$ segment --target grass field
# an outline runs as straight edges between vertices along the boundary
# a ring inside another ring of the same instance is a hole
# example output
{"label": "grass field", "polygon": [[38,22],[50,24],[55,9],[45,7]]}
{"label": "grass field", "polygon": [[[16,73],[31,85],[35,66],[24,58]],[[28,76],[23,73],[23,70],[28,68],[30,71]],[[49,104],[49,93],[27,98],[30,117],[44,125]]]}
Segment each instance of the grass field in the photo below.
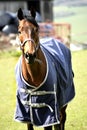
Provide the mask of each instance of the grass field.
{"label": "grass field", "polygon": [[[81,41],[81,43],[86,42],[87,44],[87,12],[86,14],[87,10],[87,6],[73,7],[75,6],[70,7],[64,6],[56,6],[53,8],[54,14],[54,21],[56,22],[63,23],[67,23],[71,24],[71,34],[73,43],[75,41],[76,41],[80,43]],[[59,14],[62,13],[61,17],[60,18]],[[69,14],[71,15],[68,15]]]}
{"label": "grass field", "polygon": [[[26,125],[24,124],[15,122],[13,119],[15,107],[16,99],[15,94],[16,96],[16,87],[15,76],[14,71],[15,65],[18,59],[18,57],[16,57],[15,53],[7,52],[1,52],[0,55],[0,130],[26,130]],[[87,50],[82,50],[84,51],[72,52],[72,59],[73,69],[75,74],[75,78],[74,79],[76,91],[76,95],[73,101],[69,103],[69,105],[67,109],[67,115],[66,130],[87,130],[87,66],[86,68],[87,62]],[[34,129],[37,130],[42,130],[44,129],[38,128]]]}

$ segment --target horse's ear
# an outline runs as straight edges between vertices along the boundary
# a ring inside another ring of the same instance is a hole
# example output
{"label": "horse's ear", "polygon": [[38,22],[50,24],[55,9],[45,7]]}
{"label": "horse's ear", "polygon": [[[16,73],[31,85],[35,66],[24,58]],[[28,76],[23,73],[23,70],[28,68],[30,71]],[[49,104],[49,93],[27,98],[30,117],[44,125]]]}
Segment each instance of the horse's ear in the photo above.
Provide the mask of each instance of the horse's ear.
{"label": "horse's ear", "polygon": [[36,12],[34,8],[32,7],[31,6],[30,12],[32,17],[35,18],[36,14]]}
{"label": "horse's ear", "polygon": [[17,16],[19,20],[20,20],[24,19],[23,12],[21,8],[19,8],[18,11]]}

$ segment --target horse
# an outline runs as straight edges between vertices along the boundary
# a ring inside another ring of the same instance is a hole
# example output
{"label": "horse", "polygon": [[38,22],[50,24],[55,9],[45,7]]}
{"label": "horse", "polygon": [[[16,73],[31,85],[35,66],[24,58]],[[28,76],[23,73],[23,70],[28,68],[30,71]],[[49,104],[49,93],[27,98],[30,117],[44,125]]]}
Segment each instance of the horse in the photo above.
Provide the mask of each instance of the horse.
{"label": "horse", "polygon": [[35,19],[36,14],[35,10],[31,8],[31,10],[26,13],[20,8],[19,7],[17,14],[18,19],[19,21],[18,32],[18,36],[20,47],[22,53],[17,63],[15,68],[15,72],[17,84],[17,102],[15,114],[15,120],[21,122],[27,123],[27,129],[30,130],[34,130],[34,125],[39,127],[43,127],[44,129],[45,130],[52,130],[52,126],[54,126],[54,130],[65,130],[66,113],[66,109],[69,102],[70,101],[74,98],[75,94],[74,84],[73,77],[74,77],[72,67],[71,58],[71,54],[70,49],[67,48],[64,44],[53,38],[41,39],[39,37],[39,26]]}

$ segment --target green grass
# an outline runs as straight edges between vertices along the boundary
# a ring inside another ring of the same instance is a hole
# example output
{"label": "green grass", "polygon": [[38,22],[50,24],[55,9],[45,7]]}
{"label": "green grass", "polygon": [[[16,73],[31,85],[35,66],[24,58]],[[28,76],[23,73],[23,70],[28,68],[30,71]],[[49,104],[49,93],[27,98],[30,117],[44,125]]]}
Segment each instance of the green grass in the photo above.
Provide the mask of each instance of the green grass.
{"label": "green grass", "polygon": [[[17,62],[18,58],[17,56],[19,55],[18,53],[10,52],[1,52],[0,55],[0,130],[26,130],[26,125],[21,123],[18,123],[13,120],[14,113],[16,100],[16,86],[14,70],[16,62]],[[66,126],[66,130],[87,130],[87,66],[86,68],[87,62],[87,50],[83,50],[85,51],[72,52],[72,60],[73,68],[75,75],[74,82],[75,80],[76,95],[73,101],[69,103],[67,110],[67,117]],[[37,128],[34,130],[42,130],[41,128]]]}
{"label": "green grass", "polygon": [[87,70],[86,72],[87,68],[86,69],[87,61],[87,50],[85,51],[73,52],[72,55],[72,60],[73,68],[75,75],[74,81],[75,83],[76,95],[74,100],[70,103],[68,108],[67,110],[68,118],[67,116],[66,130],[86,130],[87,128],[87,109],[86,111],[87,107]]}
{"label": "green grass", "polygon": [[[76,41],[80,43],[81,41],[82,43],[85,42],[87,43],[87,35],[86,37],[87,33],[87,16],[86,12],[87,10],[87,6],[77,7],[71,7],[61,6],[57,6],[53,8],[54,14],[54,20],[55,22],[64,23],[70,23],[71,25],[71,32],[72,36],[71,34],[72,38],[72,41]],[[72,15],[64,17],[57,17],[57,14],[60,12],[65,12],[69,13],[71,12],[75,14],[73,15]]]}

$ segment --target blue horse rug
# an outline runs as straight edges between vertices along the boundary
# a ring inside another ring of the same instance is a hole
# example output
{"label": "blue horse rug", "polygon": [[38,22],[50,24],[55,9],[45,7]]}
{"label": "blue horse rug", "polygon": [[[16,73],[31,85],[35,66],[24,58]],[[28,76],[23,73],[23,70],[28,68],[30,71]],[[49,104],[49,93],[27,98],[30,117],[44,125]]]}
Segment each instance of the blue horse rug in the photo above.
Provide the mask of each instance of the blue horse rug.
{"label": "blue horse rug", "polygon": [[74,98],[75,94],[75,92],[73,80],[73,75],[71,59],[71,54],[69,49],[57,40],[52,38],[49,38],[44,40],[44,39],[40,41],[41,48],[45,56],[47,64],[47,70],[46,75],[43,82],[37,87],[31,85],[26,82],[23,77],[21,68],[22,62],[22,56],[20,57],[16,66],[15,70],[17,85],[17,101],[15,115],[15,120],[18,121],[27,123],[31,123],[36,126],[40,126],[44,127],[52,125],[57,124],[59,123],[59,119],[60,115],[59,112],[60,108],[67,104]]}

